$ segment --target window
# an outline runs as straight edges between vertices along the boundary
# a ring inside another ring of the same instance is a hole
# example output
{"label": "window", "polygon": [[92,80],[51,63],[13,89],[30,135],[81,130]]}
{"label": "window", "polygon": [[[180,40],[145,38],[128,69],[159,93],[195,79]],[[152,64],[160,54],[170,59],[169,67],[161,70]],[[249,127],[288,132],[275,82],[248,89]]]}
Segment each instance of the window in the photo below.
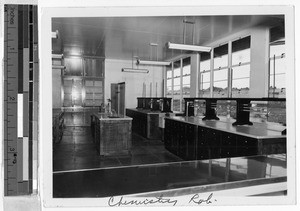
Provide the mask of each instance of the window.
{"label": "window", "polygon": [[285,82],[286,64],[285,51],[284,30],[280,27],[275,27],[270,30],[270,38],[271,36],[270,43],[270,60],[269,58],[270,63],[269,68],[270,66],[269,73],[269,97],[280,97],[285,98],[286,94],[285,93]]}
{"label": "window", "polygon": [[214,49],[214,57],[213,61],[214,63],[214,67],[213,72],[214,70],[213,91],[213,97],[228,97],[228,44],[226,44],[218,47]]}
{"label": "window", "polygon": [[199,93],[200,97],[210,97],[210,59],[210,53],[204,52],[200,54],[200,74],[199,79],[200,77]]}
{"label": "window", "polygon": [[183,59],[173,62],[173,70],[171,65],[167,67],[166,76],[166,93],[167,97],[172,97],[173,99],[173,111],[181,111],[184,107],[184,103],[183,98],[186,97],[190,97],[190,74],[191,72],[190,57]]}
{"label": "window", "polygon": [[234,97],[249,97],[250,77],[250,53],[251,55],[250,46],[250,36],[249,36],[232,42],[232,83],[231,96]]}
{"label": "window", "polygon": [[[213,48],[213,60],[211,61],[211,55],[212,54],[204,52],[200,54],[200,65],[199,88],[199,97],[225,97],[223,98],[232,97],[249,97],[250,77],[250,51],[251,53],[250,45],[251,37],[247,36],[239,39],[232,42],[232,47],[230,55],[229,52],[229,43]],[[210,90],[210,84],[211,62],[213,63],[213,81],[212,79],[213,86],[213,90]],[[232,72],[228,72],[229,69]]]}
{"label": "window", "polygon": [[173,79],[172,72],[172,66],[170,65],[171,66],[167,66],[167,71],[166,69],[167,76],[167,80],[166,78],[167,84],[167,88],[166,93],[167,97],[172,97],[172,77]]}
{"label": "window", "polygon": [[182,78],[182,91],[183,97],[189,97],[190,95],[190,82],[191,66],[190,57],[183,59],[183,63],[182,67],[183,65]]}

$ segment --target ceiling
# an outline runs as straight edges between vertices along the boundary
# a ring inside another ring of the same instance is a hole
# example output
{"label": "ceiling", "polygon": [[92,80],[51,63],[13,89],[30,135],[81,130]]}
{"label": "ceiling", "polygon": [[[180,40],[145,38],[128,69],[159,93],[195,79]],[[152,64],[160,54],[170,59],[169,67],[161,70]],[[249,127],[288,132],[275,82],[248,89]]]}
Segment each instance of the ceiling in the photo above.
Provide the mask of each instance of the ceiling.
{"label": "ceiling", "polygon": [[[285,23],[283,16],[260,16],[249,15],[247,16],[204,16],[182,17],[175,17],[170,16],[166,17],[111,17],[105,18],[101,17],[83,18],[52,18],[52,31],[58,30],[59,34],[58,39],[52,39],[53,43],[52,49],[53,53],[61,53],[66,56],[71,55],[88,56],[103,57],[111,59],[119,59],[130,60],[133,56],[148,60],[168,60],[186,52],[182,52],[177,50],[170,50],[166,48],[166,43],[169,42],[191,44],[196,44],[200,45],[243,29],[247,27],[258,25],[274,26]],[[193,23],[184,23],[185,20]],[[158,45],[149,45],[153,43]]]}

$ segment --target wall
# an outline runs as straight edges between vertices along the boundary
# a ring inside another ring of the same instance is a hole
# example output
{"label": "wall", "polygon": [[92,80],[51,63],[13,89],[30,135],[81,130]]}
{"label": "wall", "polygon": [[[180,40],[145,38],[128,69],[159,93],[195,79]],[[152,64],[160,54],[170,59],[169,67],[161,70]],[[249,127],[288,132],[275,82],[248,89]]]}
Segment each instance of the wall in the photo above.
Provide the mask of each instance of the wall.
{"label": "wall", "polygon": [[[147,84],[146,85],[146,97],[150,97],[150,83],[152,83],[152,97],[162,97],[163,89],[163,71],[165,67],[157,66],[150,66],[140,65],[139,68],[142,69],[148,69],[150,73],[144,74],[146,73],[136,73],[122,72],[121,69],[124,68],[132,68],[132,60],[120,60],[106,59],[105,62],[105,103],[107,103],[107,99],[111,99],[111,83],[116,83],[125,82],[125,108],[135,108],[137,105],[137,97],[142,97],[143,89],[143,83]],[[156,82],[157,84],[157,96],[156,93]],[[136,66],[134,63],[134,69]]]}

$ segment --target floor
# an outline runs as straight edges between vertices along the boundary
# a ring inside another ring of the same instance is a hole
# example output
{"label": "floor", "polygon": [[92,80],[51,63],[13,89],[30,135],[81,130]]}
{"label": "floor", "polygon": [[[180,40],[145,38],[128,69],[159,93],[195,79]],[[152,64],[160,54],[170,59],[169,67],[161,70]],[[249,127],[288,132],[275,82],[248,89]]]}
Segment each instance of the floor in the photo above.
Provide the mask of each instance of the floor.
{"label": "floor", "polygon": [[174,155],[166,150],[162,141],[160,140],[148,140],[140,136],[133,133],[132,138],[132,144],[131,155],[108,157],[99,156],[95,147],[91,133],[90,127],[74,126],[67,126],[64,130],[64,134],[60,143],[55,144],[53,151],[53,171],[56,172],[80,170],[86,169],[105,168],[150,164],[166,163],[182,161],[182,159]]}

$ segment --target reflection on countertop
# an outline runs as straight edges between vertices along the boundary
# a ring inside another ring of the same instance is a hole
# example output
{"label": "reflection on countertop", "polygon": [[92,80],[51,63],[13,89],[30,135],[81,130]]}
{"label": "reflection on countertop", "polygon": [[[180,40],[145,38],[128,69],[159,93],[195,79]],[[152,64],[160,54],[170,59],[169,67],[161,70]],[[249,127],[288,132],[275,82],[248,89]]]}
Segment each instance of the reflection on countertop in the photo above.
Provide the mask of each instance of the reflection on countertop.
{"label": "reflection on countertop", "polygon": [[75,197],[104,197],[120,195],[137,194],[152,196],[160,196],[163,191],[164,196],[176,196],[208,191],[212,191],[266,184],[281,182],[286,182],[287,178],[286,163],[286,154],[275,154],[273,155],[242,157],[193,161],[135,166],[74,172],[56,173],[53,177],[54,190],[53,188],[54,197],[62,198],[66,197],[70,198]]}

